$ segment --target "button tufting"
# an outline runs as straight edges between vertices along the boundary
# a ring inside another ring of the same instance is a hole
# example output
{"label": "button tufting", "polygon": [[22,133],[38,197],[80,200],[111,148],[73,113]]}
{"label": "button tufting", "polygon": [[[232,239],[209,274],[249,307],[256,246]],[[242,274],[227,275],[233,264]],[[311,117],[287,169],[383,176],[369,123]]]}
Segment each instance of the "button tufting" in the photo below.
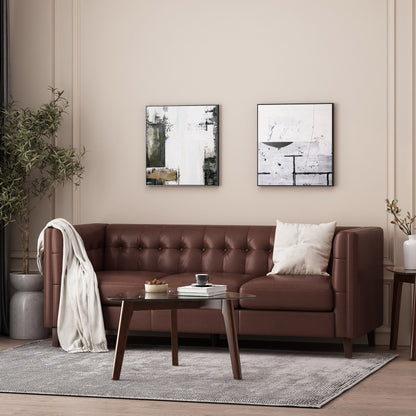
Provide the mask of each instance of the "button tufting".
{"label": "button tufting", "polygon": [[246,254],[249,250],[247,247],[245,250]]}
{"label": "button tufting", "polygon": [[204,248],[202,248],[201,251],[204,252],[207,250]]}
{"label": "button tufting", "polygon": [[158,250],[161,251],[162,249],[162,247],[158,247]]}
{"label": "button tufting", "polygon": [[179,251],[183,252],[184,248],[182,246],[181,248],[180,246]]}
{"label": "button tufting", "polygon": [[226,252],[227,250],[227,248],[224,248],[223,251]]}

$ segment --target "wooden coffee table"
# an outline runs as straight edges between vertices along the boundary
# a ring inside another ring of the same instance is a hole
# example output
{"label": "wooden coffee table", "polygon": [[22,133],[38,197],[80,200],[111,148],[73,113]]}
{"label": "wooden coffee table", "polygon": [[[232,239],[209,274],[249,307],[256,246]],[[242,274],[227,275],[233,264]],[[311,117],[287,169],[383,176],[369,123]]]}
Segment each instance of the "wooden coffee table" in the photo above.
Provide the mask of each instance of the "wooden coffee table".
{"label": "wooden coffee table", "polygon": [[242,379],[242,374],[238,343],[237,332],[234,315],[234,301],[241,299],[246,299],[255,298],[255,295],[241,295],[238,293],[228,292],[223,295],[219,295],[208,297],[179,295],[174,291],[171,290],[167,293],[146,293],[142,291],[123,293],[108,297],[108,300],[121,302],[121,308],[115,353],[112,380],[119,380],[125,351],[129,327],[132,315],[134,311],[145,310],[171,310],[171,333],[172,365],[178,365],[178,350],[177,309],[221,309],[224,321],[230,355],[233,374],[235,379]]}

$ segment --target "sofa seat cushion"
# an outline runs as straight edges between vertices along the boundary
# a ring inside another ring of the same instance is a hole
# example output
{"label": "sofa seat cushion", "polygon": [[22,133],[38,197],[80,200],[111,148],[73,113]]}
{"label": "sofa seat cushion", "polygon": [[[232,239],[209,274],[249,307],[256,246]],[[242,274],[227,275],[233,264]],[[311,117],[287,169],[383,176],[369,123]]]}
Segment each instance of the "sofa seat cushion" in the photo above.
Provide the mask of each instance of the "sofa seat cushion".
{"label": "sofa seat cushion", "polygon": [[[227,291],[234,292],[239,292],[241,285],[250,280],[252,276],[246,274],[230,273],[209,273],[211,279],[211,283],[216,284],[227,285]],[[178,274],[167,275],[162,279],[169,284],[169,287],[176,288],[182,286],[189,285],[196,282],[195,277],[195,273],[182,273]]]}
{"label": "sofa seat cushion", "polygon": [[256,295],[256,299],[244,299],[240,300],[240,306],[246,309],[271,310],[310,311],[332,311],[334,306],[333,297],[333,292],[330,276],[314,275],[276,275],[265,276],[253,279],[243,284],[240,290],[241,295],[250,294]]}
{"label": "sofa seat cushion", "polygon": [[108,296],[113,296],[119,293],[127,293],[132,294],[137,291],[144,289],[144,285],[146,281],[154,279],[154,278],[164,280],[165,274],[156,272],[142,271],[96,271],[101,301],[103,305],[115,304],[107,300]]}

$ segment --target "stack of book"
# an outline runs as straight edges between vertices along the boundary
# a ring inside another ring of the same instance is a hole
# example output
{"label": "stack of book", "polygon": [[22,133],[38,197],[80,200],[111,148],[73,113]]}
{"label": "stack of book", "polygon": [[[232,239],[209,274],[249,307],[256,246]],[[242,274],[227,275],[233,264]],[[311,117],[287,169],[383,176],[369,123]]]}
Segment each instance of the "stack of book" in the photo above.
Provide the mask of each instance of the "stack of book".
{"label": "stack of book", "polygon": [[177,290],[178,295],[189,296],[213,296],[225,294],[227,290],[227,285],[222,285],[210,284],[203,286],[199,286],[195,284],[190,285],[178,287]]}

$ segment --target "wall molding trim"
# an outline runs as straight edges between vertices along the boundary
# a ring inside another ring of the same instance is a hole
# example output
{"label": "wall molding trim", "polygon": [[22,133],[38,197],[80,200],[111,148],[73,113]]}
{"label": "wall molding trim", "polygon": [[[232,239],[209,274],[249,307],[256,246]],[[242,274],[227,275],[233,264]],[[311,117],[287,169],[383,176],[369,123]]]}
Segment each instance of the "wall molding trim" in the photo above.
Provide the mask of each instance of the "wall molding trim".
{"label": "wall molding trim", "polygon": [[[73,10],[72,14],[73,24],[72,28],[73,32],[73,48],[72,52],[73,66],[72,74],[73,74],[72,80],[73,86],[72,91],[73,113],[73,118],[72,123],[73,129],[73,147],[78,150],[81,150],[80,124],[80,43],[81,39],[80,28],[80,0],[73,0]],[[76,186],[73,184],[72,200],[73,198],[73,223],[77,225],[80,221],[80,194]]]}
{"label": "wall molding trim", "polygon": [[[396,98],[396,6],[396,0],[387,0],[387,37],[386,41],[387,51],[387,59],[386,63],[387,67],[386,92],[387,108],[386,121],[387,157],[387,184],[386,195],[390,200],[394,198],[396,194]],[[390,265],[394,264],[395,243],[395,227],[390,222],[389,214],[386,211],[386,243],[387,247],[385,255],[385,265]]]}
{"label": "wall molding trim", "polygon": [[412,212],[415,213],[416,211],[416,193],[415,189],[416,179],[416,168],[415,164],[416,160],[416,50],[415,52],[416,44],[416,5],[414,0],[411,4],[412,10],[412,70],[412,115],[413,113],[412,122],[412,128],[413,164],[412,163],[413,171],[412,180],[413,197]]}

